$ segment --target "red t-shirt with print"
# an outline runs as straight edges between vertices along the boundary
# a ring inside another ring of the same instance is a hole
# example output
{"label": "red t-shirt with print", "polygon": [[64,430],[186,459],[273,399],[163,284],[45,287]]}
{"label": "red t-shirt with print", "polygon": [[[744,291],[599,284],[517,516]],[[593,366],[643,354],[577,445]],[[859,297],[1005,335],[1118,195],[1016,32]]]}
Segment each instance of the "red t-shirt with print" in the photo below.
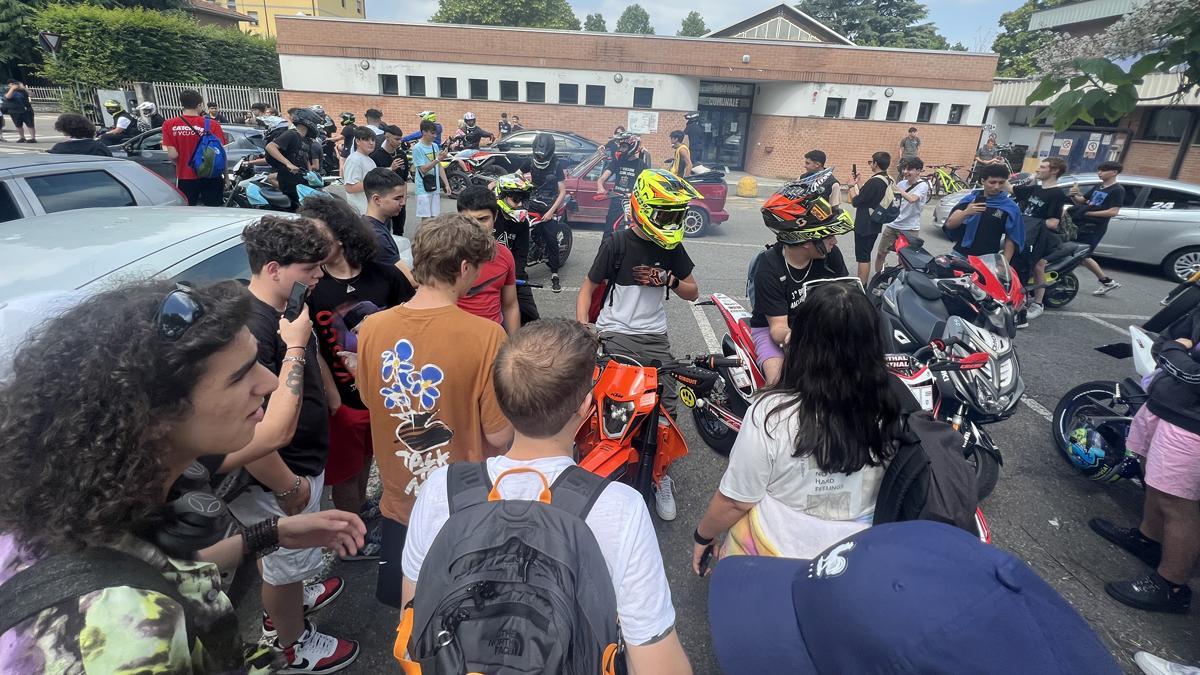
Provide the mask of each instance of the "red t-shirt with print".
{"label": "red t-shirt with print", "polygon": [[480,317],[495,321],[503,327],[502,289],[506,286],[516,284],[516,270],[514,257],[509,249],[502,244],[497,243],[495,257],[490,261],[481,265],[478,277],[467,294],[459,299],[458,306],[465,311]]}
{"label": "red t-shirt with print", "polygon": [[[172,118],[164,122],[162,129],[162,147],[174,147],[179,152],[175,161],[177,179],[194,180],[199,178],[189,164],[204,131],[206,117],[187,115]],[[223,144],[227,142],[222,128],[217,121],[209,121],[209,131],[217,137]]]}

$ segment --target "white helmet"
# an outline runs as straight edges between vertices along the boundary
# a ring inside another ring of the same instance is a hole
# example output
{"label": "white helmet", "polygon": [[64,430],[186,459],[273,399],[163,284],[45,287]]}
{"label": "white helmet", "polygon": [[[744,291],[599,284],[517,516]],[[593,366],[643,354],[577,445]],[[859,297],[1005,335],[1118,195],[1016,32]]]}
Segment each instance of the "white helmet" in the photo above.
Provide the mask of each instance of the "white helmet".
{"label": "white helmet", "polygon": [[465,123],[467,127],[474,127],[475,125],[476,117],[475,113],[471,112],[466,112],[462,118]]}
{"label": "white helmet", "polygon": [[311,110],[320,114],[324,114],[324,110],[323,105],[317,104],[312,106],[311,105]]}
{"label": "white helmet", "polygon": [[141,114],[146,116],[150,116],[155,114],[157,110],[157,107],[155,103],[147,101],[137,106],[136,110]]}

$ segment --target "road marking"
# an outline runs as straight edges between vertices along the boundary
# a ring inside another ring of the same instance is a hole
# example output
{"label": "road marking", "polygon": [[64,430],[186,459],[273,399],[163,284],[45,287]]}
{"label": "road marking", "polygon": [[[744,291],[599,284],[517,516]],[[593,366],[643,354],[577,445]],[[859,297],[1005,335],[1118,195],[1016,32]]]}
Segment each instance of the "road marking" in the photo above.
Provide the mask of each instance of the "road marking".
{"label": "road marking", "polygon": [[1055,310],[1050,313],[1065,316],[1088,317],[1097,317],[1106,319],[1125,320],[1145,321],[1151,318],[1149,316],[1122,314],[1091,313]]}
{"label": "road marking", "polygon": [[721,353],[721,347],[709,320],[700,306],[689,302],[689,306],[696,321],[707,348],[710,353]]}
{"label": "road marking", "polygon": [[[732,242],[722,242],[691,238],[686,240],[686,246],[693,247],[699,245],[704,245],[721,246],[739,248],[746,248],[760,250],[765,246],[758,244],[748,244]],[[590,239],[598,239],[603,236],[599,233],[576,230],[573,230],[573,236],[577,238]]]}
{"label": "road marking", "polygon": [[1053,416],[1050,410],[1047,409],[1034,399],[1027,395],[1023,395],[1020,401],[1031,410],[1048,421],[1051,421]]}
{"label": "road marking", "polygon": [[1094,315],[1084,314],[1080,313],[1079,316],[1098,324],[1104,326],[1124,335],[1128,335],[1129,333],[1128,329],[1109,322]]}

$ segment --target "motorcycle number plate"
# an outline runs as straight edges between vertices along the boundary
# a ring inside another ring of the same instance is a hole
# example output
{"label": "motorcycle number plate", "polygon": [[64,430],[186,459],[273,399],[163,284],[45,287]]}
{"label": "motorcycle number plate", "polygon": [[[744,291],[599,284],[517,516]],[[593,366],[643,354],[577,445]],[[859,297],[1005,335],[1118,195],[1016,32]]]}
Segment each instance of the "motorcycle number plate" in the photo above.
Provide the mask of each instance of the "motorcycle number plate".
{"label": "motorcycle number plate", "polygon": [[744,370],[744,369],[732,369],[732,375],[735,386],[741,389],[750,387],[751,383],[748,375]]}
{"label": "motorcycle number plate", "polygon": [[933,384],[919,386],[912,392],[923,410],[928,411],[933,411]]}

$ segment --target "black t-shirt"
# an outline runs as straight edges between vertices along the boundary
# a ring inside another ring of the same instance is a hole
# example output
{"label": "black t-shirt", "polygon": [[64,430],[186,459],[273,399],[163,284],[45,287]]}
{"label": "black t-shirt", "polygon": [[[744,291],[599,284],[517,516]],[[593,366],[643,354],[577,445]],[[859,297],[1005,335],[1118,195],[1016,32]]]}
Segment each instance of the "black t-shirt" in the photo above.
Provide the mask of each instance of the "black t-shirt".
{"label": "black t-shirt", "polygon": [[1060,218],[1067,198],[1061,186],[1042,187],[1034,185],[1025,185],[1013,187],[1013,195],[1021,204],[1023,215],[1035,218],[1045,219],[1050,218],[1055,219]]}
{"label": "black t-shirt", "polygon": [[93,139],[71,139],[73,140],[63,141],[56,144],[46,152],[50,154],[65,154],[88,155],[112,157],[113,156],[108,147],[101,141]]}
{"label": "black t-shirt", "polygon": [[338,353],[343,351],[357,353],[357,328],[365,317],[375,312],[392,307],[411,299],[415,290],[404,275],[396,267],[371,261],[365,265],[357,276],[347,279],[338,279],[327,273],[318,283],[308,298],[308,302],[321,354],[329,366],[344,405],[359,409],[366,409],[361,399],[353,376],[346,368]]}
{"label": "black t-shirt", "polygon": [[[1008,218],[1008,213],[998,208],[989,208],[979,215],[980,220],[973,239],[969,246],[964,246],[960,238],[953,248],[964,255],[988,255],[1003,252],[1003,242],[1006,232],[1006,225]],[[971,201],[955,206],[951,212],[965,210]],[[964,230],[969,226],[964,223],[959,229]]]}
{"label": "black t-shirt", "polygon": [[496,138],[493,134],[477,126],[466,129],[463,137],[464,145],[464,149],[479,149],[482,138]]}
{"label": "black t-shirt", "polygon": [[378,248],[374,261],[381,264],[394,267],[395,263],[400,259],[399,247],[392,234],[390,218],[386,223],[369,216],[364,216],[365,222],[369,225],[377,240]]}
{"label": "black t-shirt", "polygon": [[755,302],[750,323],[751,327],[769,327],[769,316],[789,316],[789,325],[800,304],[800,292],[804,282],[850,276],[839,248],[833,248],[824,259],[811,261],[807,267],[802,269],[788,265],[782,255],[783,245],[778,243],[760,254],[754,276],[754,288]]}
{"label": "black t-shirt", "polygon": [[[301,137],[300,133],[292,129],[288,129],[273,140],[280,152],[290,163],[306,171],[310,163],[310,143]],[[270,152],[266,155],[269,165],[282,176],[291,175],[285,163],[278,161]]]}
{"label": "black t-shirt", "polygon": [[606,168],[615,178],[614,192],[623,196],[631,194],[638,175],[649,167],[642,153],[635,156],[624,156],[611,160]]}
{"label": "black t-shirt", "polygon": [[[1086,205],[1088,212],[1103,211],[1115,207],[1120,207],[1124,205],[1125,195],[1125,188],[1119,184],[1115,183],[1107,187],[1099,185],[1092,188],[1086,196],[1087,200]],[[1111,218],[1098,218],[1089,216],[1085,212],[1079,224],[1081,228],[1094,231],[1106,228]]]}
{"label": "black t-shirt", "polygon": [[[596,284],[608,279],[613,286],[609,300],[604,306],[596,323],[597,330],[634,335],[667,334],[667,319],[664,302],[671,292],[665,287],[639,283],[638,273],[647,274],[652,268],[671,273],[681,280],[691,276],[695,265],[682,245],[668,250],[642,238],[635,229],[627,228],[616,233],[603,241],[588,273],[589,280]],[[618,261],[621,266],[613,272]],[[622,248],[619,256],[616,247]]]}
{"label": "black t-shirt", "polygon": [[857,195],[852,200],[852,204],[857,210],[855,216],[855,235],[861,235],[879,234],[881,226],[872,223],[870,217],[871,212],[880,208],[880,203],[884,196],[889,182],[886,173],[880,172],[865,180]]}
{"label": "black t-shirt", "polygon": [[526,158],[517,171],[530,174],[534,189],[533,194],[538,197],[551,202],[558,196],[558,183],[565,181],[565,172],[556,156],[544,170],[535,167],[531,158]]}
{"label": "black t-shirt", "polygon": [[[20,115],[28,111],[30,107],[30,99],[28,93],[24,90],[18,89],[13,92],[11,98],[5,98],[4,103],[4,107],[6,112],[11,115]],[[4,95],[0,92],[0,99]]]}
{"label": "black t-shirt", "polygon": [[409,179],[411,174],[411,168],[408,156],[407,144],[402,144],[393,152],[389,152],[385,147],[383,143],[379,143],[376,148],[369,156],[375,163],[377,167],[384,168],[391,168],[392,162],[397,159],[402,160],[402,164],[396,172],[406,183]]}
{"label": "black t-shirt", "polygon": [[498,125],[499,132],[502,137],[512,132],[512,128],[510,123],[506,120],[501,120]]}
{"label": "black t-shirt", "polygon": [[528,260],[530,241],[530,228],[527,222],[517,222],[508,218],[503,212],[499,212],[493,228],[493,234],[497,242],[506,245],[513,254],[516,265],[516,275],[518,279],[527,279],[527,274],[525,268]]}
{"label": "black t-shirt", "polygon": [[[304,368],[302,400],[298,422],[291,443],[279,450],[280,457],[296,475],[308,477],[316,476],[324,471],[328,454],[329,416],[319,363],[320,356],[315,335],[310,335],[304,354],[307,362]],[[247,325],[258,342],[258,361],[276,374],[280,373],[287,348],[278,335],[280,312],[254,297]]]}
{"label": "black t-shirt", "polygon": [[[835,186],[839,186],[837,180],[831,180],[826,185],[822,196],[827,200],[831,199]],[[818,172],[815,171],[811,172],[806,172],[799,177],[802,179],[811,176]]]}
{"label": "black t-shirt", "polygon": [[695,150],[701,147],[704,141],[703,130],[702,124],[695,120],[690,120],[685,126],[684,132],[688,139],[689,148]]}

